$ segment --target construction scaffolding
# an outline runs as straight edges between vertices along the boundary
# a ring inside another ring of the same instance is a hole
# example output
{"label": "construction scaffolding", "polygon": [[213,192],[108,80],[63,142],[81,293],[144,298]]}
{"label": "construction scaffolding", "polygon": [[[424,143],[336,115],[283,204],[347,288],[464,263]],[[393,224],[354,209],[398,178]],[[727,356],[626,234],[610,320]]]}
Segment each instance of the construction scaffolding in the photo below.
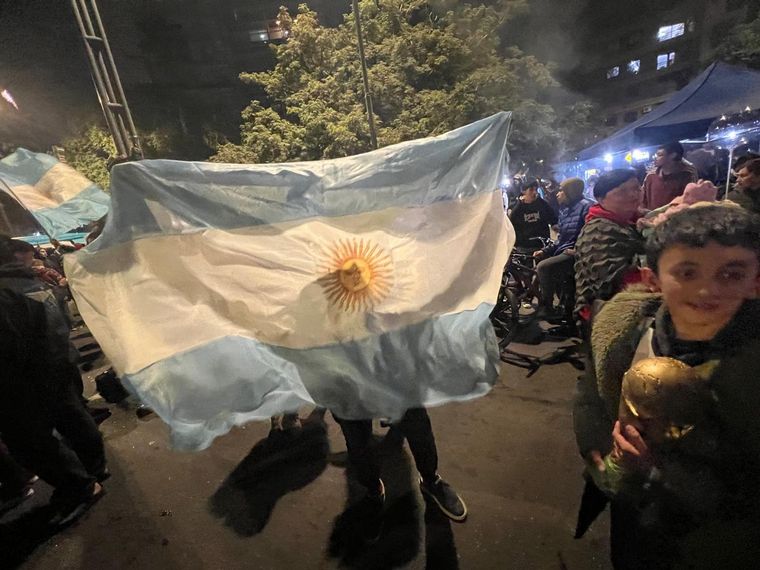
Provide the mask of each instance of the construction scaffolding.
{"label": "construction scaffolding", "polygon": [[116,161],[132,160],[144,158],[139,139],[113,57],[97,5],[95,0],[70,0],[82,36],[98,98],[117,150]]}

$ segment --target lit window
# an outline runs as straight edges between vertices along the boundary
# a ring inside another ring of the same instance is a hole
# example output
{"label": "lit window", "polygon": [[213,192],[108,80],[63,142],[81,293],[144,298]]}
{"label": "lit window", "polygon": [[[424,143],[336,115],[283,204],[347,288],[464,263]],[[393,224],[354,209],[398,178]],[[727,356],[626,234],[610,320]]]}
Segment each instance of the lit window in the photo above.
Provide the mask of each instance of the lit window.
{"label": "lit window", "polygon": [[619,76],[620,74],[620,66],[616,66],[609,69],[608,68],[607,75],[607,79],[611,79]]}
{"label": "lit window", "polygon": [[665,26],[660,27],[657,34],[658,41],[661,42],[667,41],[683,35],[684,35],[685,31],[685,23],[681,22],[676,24]]}
{"label": "lit window", "polygon": [[657,70],[664,69],[673,65],[675,61],[676,52],[671,52],[668,54],[659,54],[657,57]]}
{"label": "lit window", "polygon": [[627,65],[627,71],[632,74],[636,75],[640,72],[641,62],[640,60],[631,60]]}
{"label": "lit window", "polygon": [[258,43],[262,42],[266,42],[270,39],[269,34],[267,29],[256,29],[249,31],[249,35],[250,41]]}

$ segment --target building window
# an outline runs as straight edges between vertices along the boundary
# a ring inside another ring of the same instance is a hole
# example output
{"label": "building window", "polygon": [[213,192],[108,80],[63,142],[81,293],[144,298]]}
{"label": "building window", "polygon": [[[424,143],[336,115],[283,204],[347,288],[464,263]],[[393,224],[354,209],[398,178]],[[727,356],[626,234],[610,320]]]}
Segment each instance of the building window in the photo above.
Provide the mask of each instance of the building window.
{"label": "building window", "polygon": [[260,43],[269,42],[269,35],[267,29],[256,29],[254,30],[249,30],[249,36],[251,42]]}
{"label": "building window", "polygon": [[267,43],[276,40],[286,40],[290,33],[281,26],[280,20],[271,20],[269,21],[261,21],[255,23],[256,27],[248,31],[250,41],[256,43]]}
{"label": "building window", "polygon": [[657,70],[665,69],[673,65],[675,61],[676,52],[671,52],[667,54],[659,54],[657,57]]}
{"label": "building window", "polygon": [[628,63],[627,65],[627,69],[628,73],[635,75],[639,74],[641,65],[641,61],[637,59],[638,60],[633,60]]}
{"label": "building window", "polygon": [[611,79],[619,76],[620,74],[620,68],[618,65],[607,70],[607,79]]}
{"label": "building window", "polygon": [[623,118],[623,119],[625,123],[631,123],[637,120],[638,119],[638,115],[637,111],[631,111],[626,113],[625,114]]}
{"label": "building window", "polygon": [[605,125],[609,127],[611,127],[616,126],[618,121],[616,115],[612,115],[605,118]]}
{"label": "building window", "polygon": [[660,27],[658,31],[657,36],[659,42],[664,42],[675,38],[684,35],[685,31],[685,22]]}

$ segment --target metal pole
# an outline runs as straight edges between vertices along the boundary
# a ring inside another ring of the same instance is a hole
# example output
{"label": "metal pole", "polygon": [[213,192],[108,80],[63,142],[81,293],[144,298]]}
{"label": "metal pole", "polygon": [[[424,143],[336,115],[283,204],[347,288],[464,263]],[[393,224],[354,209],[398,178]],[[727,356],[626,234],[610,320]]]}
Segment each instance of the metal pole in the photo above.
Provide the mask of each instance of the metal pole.
{"label": "metal pole", "polygon": [[121,103],[124,108],[124,114],[127,120],[129,131],[129,135],[132,140],[133,151],[139,155],[139,158],[144,158],[137,133],[119,75],[116,71],[116,67],[104,27],[99,12],[97,5],[95,0],[91,0],[93,11],[100,35],[103,41],[104,49],[108,59],[111,69],[115,71],[113,79],[115,83]]}
{"label": "metal pole", "polygon": [[365,99],[365,103],[368,119],[369,128],[372,147],[378,149],[378,143],[374,119],[374,113],[367,68],[365,55],[358,0],[352,0],[352,5],[355,22],[359,53],[362,71]]}
{"label": "metal pole", "polygon": [[[126,142],[122,138],[115,118],[111,110],[108,106],[109,99],[107,90],[104,79],[100,74],[100,70],[96,56],[89,42],[85,39],[84,43],[87,56],[90,62],[91,71],[99,101],[116,146],[117,152],[120,156],[127,157],[129,153]],[[71,4],[79,27],[83,37],[93,35],[93,30],[88,29],[91,25],[86,27],[78,0],[71,0]]]}
{"label": "metal pole", "polygon": [[730,150],[728,161],[727,179],[725,193],[725,198],[727,198],[729,192],[732,172],[732,168],[735,146],[732,146]]}
{"label": "metal pole", "polygon": [[119,160],[140,159],[143,155],[138,136],[114,60],[97,5],[95,0],[70,0],[83,39],[98,97],[104,114],[116,146]]}

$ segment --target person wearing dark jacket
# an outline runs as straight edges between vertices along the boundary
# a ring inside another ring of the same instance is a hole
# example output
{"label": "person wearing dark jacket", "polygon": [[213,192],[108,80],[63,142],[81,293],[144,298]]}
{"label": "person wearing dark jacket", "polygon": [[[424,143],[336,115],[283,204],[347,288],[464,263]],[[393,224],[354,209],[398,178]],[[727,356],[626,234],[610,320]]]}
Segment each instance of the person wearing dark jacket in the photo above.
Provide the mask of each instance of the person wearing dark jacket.
{"label": "person wearing dark jacket", "polygon": [[728,199],[738,204],[753,213],[760,214],[760,158],[745,162],[737,173],[737,179],[735,187],[728,195]]}
{"label": "person wearing dark jacket", "polygon": [[538,184],[535,180],[524,185],[520,198],[510,215],[510,220],[515,230],[516,236],[516,247],[536,250],[541,248],[542,244],[538,238],[549,239],[551,226],[557,223],[557,216],[547,202],[538,195]]}
{"label": "person wearing dark jacket", "polygon": [[575,279],[576,283],[576,304],[575,311],[584,322],[589,320],[593,303],[598,300],[608,300],[627,285],[640,281],[640,277],[637,256],[643,253],[644,240],[636,227],[636,222],[640,215],[641,188],[634,170],[618,169],[606,173],[600,177],[594,188],[594,195],[599,203],[590,208],[586,221],[576,243]]}
{"label": "person wearing dark jacket", "polygon": [[[34,299],[34,291],[25,293],[20,287],[12,287],[15,278],[8,277],[7,265],[12,263],[13,257],[11,239],[0,235],[0,266],[5,267],[5,278],[0,280],[0,415],[0,432],[13,457],[23,466],[55,488],[51,502],[54,508],[53,524],[63,526],[72,522],[103,494],[102,483],[108,476],[102,438],[92,418],[85,409],[76,392],[67,368],[61,368],[69,349],[68,335],[57,329],[44,300]],[[54,431],[64,437],[67,444],[55,436]]]}
{"label": "person wearing dark jacket", "polygon": [[583,197],[584,183],[581,179],[571,178],[562,182],[557,197],[560,206],[559,217],[559,233],[557,242],[535,253],[534,257],[540,261],[536,268],[540,284],[541,296],[540,311],[548,313],[552,311],[555,293],[559,285],[569,278],[573,278],[574,270],[575,254],[574,247],[593,202]]}

